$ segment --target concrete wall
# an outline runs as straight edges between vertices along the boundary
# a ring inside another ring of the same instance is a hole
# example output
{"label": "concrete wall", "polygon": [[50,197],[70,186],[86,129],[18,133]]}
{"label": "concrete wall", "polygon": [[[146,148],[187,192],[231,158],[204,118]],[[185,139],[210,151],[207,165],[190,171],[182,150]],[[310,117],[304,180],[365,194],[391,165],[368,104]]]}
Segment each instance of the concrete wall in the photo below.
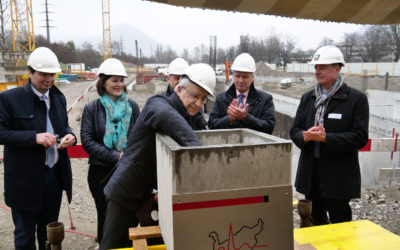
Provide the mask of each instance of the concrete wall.
{"label": "concrete wall", "polygon": [[[387,71],[390,76],[400,76],[400,62],[381,62],[377,63],[346,63],[345,67],[342,70],[343,73],[352,74],[363,74],[364,69],[369,71],[367,72],[381,75],[385,75]],[[312,65],[305,63],[299,64],[301,63],[288,63],[287,66],[287,72],[297,72],[310,73],[314,73],[314,68]],[[265,64],[275,71],[276,68],[276,64]]]}
{"label": "concrete wall", "polygon": [[[368,95],[370,107],[370,120],[369,129],[370,131],[369,138],[392,137],[392,131],[394,127],[398,134],[400,131],[400,110],[399,105],[400,101],[400,93],[387,91],[375,90],[368,90]],[[391,168],[393,163],[398,163],[397,158],[399,153],[395,153],[395,159],[392,163],[390,159],[390,152],[360,152],[359,156],[362,178],[362,187],[369,187],[374,186],[379,183],[377,179],[378,177],[380,168]],[[296,111],[300,101],[299,99],[289,97],[272,93],[276,111],[276,126],[273,134],[280,137],[287,139],[289,138],[289,131],[294,119]],[[292,176],[293,184],[295,179],[300,151],[294,144],[293,147],[292,170]]]}

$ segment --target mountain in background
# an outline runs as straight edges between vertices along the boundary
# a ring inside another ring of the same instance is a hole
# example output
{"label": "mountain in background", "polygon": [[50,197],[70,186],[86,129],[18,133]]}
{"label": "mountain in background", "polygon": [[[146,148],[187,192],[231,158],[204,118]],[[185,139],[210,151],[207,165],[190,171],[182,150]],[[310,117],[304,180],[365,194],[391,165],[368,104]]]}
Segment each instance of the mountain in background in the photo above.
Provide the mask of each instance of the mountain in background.
{"label": "mountain in background", "polygon": [[[150,57],[155,50],[158,43],[150,36],[146,33],[139,29],[128,24],[119,24],[111,27],[111,40],[119,42],[122,40],[123,51],[128,54],[133,54],[131,55],[136,56],[135,40],[139,41],[138,42],[138,46],[142,51],[142,56]],[[91,43],[95,49],[103,48],[102,47],[103,40],[101,36],[96,37],[92,37],[82,38],[81,40],[77,40],[77,45],[80,46],[85,42]]]}

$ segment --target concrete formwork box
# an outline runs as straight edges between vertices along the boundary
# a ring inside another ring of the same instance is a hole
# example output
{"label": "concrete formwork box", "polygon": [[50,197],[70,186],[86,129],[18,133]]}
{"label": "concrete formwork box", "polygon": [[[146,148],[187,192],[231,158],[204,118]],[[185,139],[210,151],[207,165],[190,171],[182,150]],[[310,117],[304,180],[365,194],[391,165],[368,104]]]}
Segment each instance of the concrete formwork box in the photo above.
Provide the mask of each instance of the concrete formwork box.
{"label": "concrete formwork box", "polygon": [[291,178],[291,157],[292,145],[290,141],[248,129],[236,129],[232,130],[213,130],[196,132],[203,145],[194,147],[181,147],[172,138],[160,134],[156,135],[160,225],[162,234],[168,250],[190,250],[279,249],[293,249],[292,195]]}

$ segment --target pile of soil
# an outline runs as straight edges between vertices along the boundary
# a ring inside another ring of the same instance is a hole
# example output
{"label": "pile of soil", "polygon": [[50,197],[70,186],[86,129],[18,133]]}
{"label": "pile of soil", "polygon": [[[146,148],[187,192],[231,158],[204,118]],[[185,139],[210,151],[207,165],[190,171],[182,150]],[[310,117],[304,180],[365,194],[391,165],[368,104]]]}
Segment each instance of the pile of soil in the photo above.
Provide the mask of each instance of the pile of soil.
{"label": "pile of soil", "polygon": [[256,63],[256,71],[255,73],[257,77],[257,75],[270,76],[277,76],[278,74],[277,72],[273,70],[269,67],[263,62],[262,63],[261,61]]}

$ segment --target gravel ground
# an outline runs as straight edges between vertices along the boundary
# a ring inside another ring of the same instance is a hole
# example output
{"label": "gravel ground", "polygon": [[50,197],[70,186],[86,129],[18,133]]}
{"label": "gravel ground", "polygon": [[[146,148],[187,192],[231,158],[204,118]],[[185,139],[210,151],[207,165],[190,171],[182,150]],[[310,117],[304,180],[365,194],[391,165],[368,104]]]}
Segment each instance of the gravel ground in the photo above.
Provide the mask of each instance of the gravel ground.
{"label": "gravel ground", "polygon": [[[66,232],[63,244],[63,249],[79,250],[80,249],[96,249],[97,243],[93,240],[96,233],[96,224],[97,220],[95,206],[88,187],[87,180],[87,174],[88,168],[87,159],[72,159],[73,183],[73,198],[72,202],[69,206],[71,213],[73,225],[76,227],[76,233]],[[353,220],[370,220],[375,223],[400,236],[400,211],[399,207],[400,193],[400,186],[398,185],[391,188],[382,186],[368,189],[363,189],[361,198],[352,201],[353,215]],[[4,196],[0,194],[0,250],[5,249],[13,249],[13,233],[14,227],[10,213],[4,202]],[[88,102],[97,98],[97,94],[94,88],[84,97],[82,102],[78,103],[69,115],[70,124],[79,138],[80,118],[84,105]],[[92,82],[74,82],[69,85],[61,85],[60,87],[67,99],[68,106],[72,104],[90,84]],[[70,229],[71,223],[68,211],[68,205],[64,194],[59,221],[64,223],[66,229]],[[129,96],[138,102],[141,108],[145,101],[151,94],[144,91],[134,93],[130,92]],[[0,165],[0,193],[4,193],[4,170],[2,162]],[[296,208],[293,210],[294,228],[299,228],[299,219]],[[303,199],[302,195],[296,193],[293,199]],[[4,150],[0,147],[0,156]]]}

